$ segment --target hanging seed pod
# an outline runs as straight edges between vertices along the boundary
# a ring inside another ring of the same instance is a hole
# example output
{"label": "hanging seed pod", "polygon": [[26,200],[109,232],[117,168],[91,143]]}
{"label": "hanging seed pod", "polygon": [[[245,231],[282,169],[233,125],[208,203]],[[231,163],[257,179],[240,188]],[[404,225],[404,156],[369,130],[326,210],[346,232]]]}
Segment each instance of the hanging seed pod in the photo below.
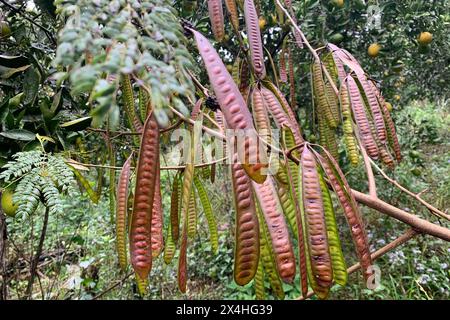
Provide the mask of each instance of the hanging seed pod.
{"label": "hanging seed pod", "polygon": [[192,189],[190,199],[189,197],[188,212],[188,216],[187,214],[188,223],[187,221],[188,227],[188,236],[190,239],[194,239],[196,235],[197,229],[197,212],[196,201],[196,197],[194,189]]}
{"label": "hanging seed pod", "polygon": [[218,252],[218,247],[219,243],[218,240],[218,236],[217,225],[207,193],[200,179],[196,175],[194,178],[194,184],[198,194],[201,203],[203,208],[203,212],[205,215],[208,225],[210,240],[212,249],[215,254]]}
{"label": "hanging seed pod", "polygon": [[334,158],[324,149],[323,149],[325,156],[323,160],[319,154],[315,154],[326,174],[334,191],[335,191],[345,215],[351,231],[352,237],[356,247],[359,260],[366,280],[372,273],[369,272],[369,268],[372,264],[368,242],[358,205],[357,205],[350,188],[343,174]]}
{"label": "hanging seed pod", "polygon": [[263,264],[260,257],[260,261],[259,261],[254,283],[255,289],[256,300],[264,300],[266,299],[265,290],[264,275],[264,271]]}
{"label": "hanging seed pod", "polygon": [[292,283],[295,273],[295,258],[287,226],[283,216],[282,210],[272,178],[269,176],[263,184],[252,183],[268,228],[271,242],[275,259],[278,272],[282,280],[287,283]]}
{"label": "hanging seed pod", "polygon": [[380,104],[384,119],[387,132],[387,137],[390,146],[393,150],[397,161],[400,162],[402,158],[400,146],[397,136],[394,123],[390,115],[390,113],[386,106],[386,103],[384,99],[378,89],[372,81],[370,84],[377,97]]}
{"label": "hanging seed pod", "polygon": [[128,213],[127,210],[127,206],[129,190],[129,184],[131,173],[131,163],[133,156],[132,153],[128,158],[124,164],[120,173],[117,187],[117,191],[116,220],[116,248],[118,255],[119,264],[122,271],[125,271],[127,267],[127,251],[126,244],[127,236],[126,238],[127,230],[127,217]]}
{"label": "hanging seed pod", "polygon": [[262,261],[263,268],[266,275],[268,276],[271,288],[272,288],[273,292],[277,298],[283,300],[285,297],[283,286],[277,269],[273,251],[270,241],[269,231],[263,215],[259,206],[257,204],[256,210],[259,223],[260,237],[260,264]]}
{"label": "hanging seed pod", "polygon": [[[127,115],[130,125],[132,125],[137,132],[142,132],[142,124],[139,119],[136,113],[135,108],[135,103],[133,90],[130,79],[129,75],[124,74],[121,78],[121,85],[124,97],[124,103],[125,111]],[[139,145],[139,141],[136,136],[137,141],[137,145]]]}
{"label": "hanging seed pod", "polygon": [[365,96],[373,118],[376,130],[377,137],[381,143],[381,144],[385,144],[387,138],[386,135],[386,130],[385,126],[382,112],[378,100],[374,91],[366,77],[365,74],[356,73],[357,77],[362,88],[362,92],[364,96]]}
{"label": "hanging seed pod", "polygon": [[317,165],[313,155],[307,146],[302,151],[301,159],[303,192],[303,198],[304,210],[306,218],[308,246],[309,250],[311,267],[317,285],[324,288],[330,288],[333,278],[333,273],[330,255],[328,249],[328,240],[324,214],[324,205],[322,196],[322,192],[319,181],[319,176],[317,170]]}
{"label": "hanging seed pod", "polygon": [[205,63],[209,78],[228,126],[232,129],[239,130],[245,130],[246,135],[243,143],[244,151],[244,159],[240,159],[243,167],[247,174],[256,182],[261,183],[266,179],[266,175],[261,172],[267,167],[267,163],[265,151],[259,149],[257,135],[253,125],[253,120],[244,100],[237,87],[217,53],[205,37],[196,31],[192,30],[196,40],[199,51]]}
{"label": "hanging seed pod", "polygon": [[153,113],[148,118],[143,129],[139,157],[137,165],[136,184],[133,211],[131,220],[130,243],[131,262],[136,273],[143,279],[147,278],[152,266],[151,239],[151,229],[152,213],[155,189],[159,159],[159,128]]}
{"label": "hanging seed pod", "polygon": [[266,142],[271,143],[271,129],[266,107],[265,107],[263,98],[261,93],[259,89],[255,87],[252,92],[252,96],[251,103],[257,130],[260,137]]}
{"label": "hanging seed pod", "polygon": [[[153,205],[152,213],[151,230],[151,238],[152,254],[153,258],[158,257],[162,249],[164,244],[163,237],[163,221],[162,200],[161,196],[160,175],[160,171],[158,170],[156,176],[155,187],[155,191]],[[159,162],[158,160],[158,168],[159,170]]]}
{"label": "hanging seed pod", "polygon": [[171,224],[169,223],[167,226],[166,234],[166,238],[163,258],[166,265],[170,264],[175,254],[176,246],[172,236]]}
{"label": "hanging seed pod", "polygon": [[146,119],[151,108],[149,104],[150,104],[150,98],[148,94],[143,88],[139,88],[138,95],[138,102],[140,118],[143,123]]}
{"label": "hanging seed pod", "polygon": [[180,292],[184,293],[186,292],[187,280],[187,243],[188,239],[187,232],[187,215],[186,215],[182,218],[184,218],[184,224],[182,232],[182,237],[180,251],[179,255],[178,268],[177,277],[178,281],[178,285]]}
{"label": "hanging seed pod", "polygon": [[136,272],[135,277],[135,279],[137,291],[137,292],[141,298],[142,297],[146,295],[148,290],[148,284],[149,286],[148,279],[146,278],[141,278]]}
{"label": "hanging seed pod", "polygon": [[287,71],[285,57],[285,45],[283,42],[283,46],[282,49],[280,53],[279,60],[279,66],[280,70],[279,73],[280,81],[284,83],[285,83],[288,81],[287,76]]}
{"label": "hanging seed pod", "polygon": [[[302,204],[300,207],[301,218],[304,222],[303,224],[304,244],[305,252],[307,252],[308,256],[306,260],[306,266],[308,281],[309,284],[313,290],[313,292],[317,295],[319,299],[326,299],[329,293],[329,287],[322,287],[317,284],[316,278],[313,273],[312,264],[310,257],[311,255],[311,249],[309,243],[308,233],[307,218],[304,207],[304,196],[303,192],[298,192],[298,202]],[[303,172],[301,164],[298,168],[298,174],[299,186],[302,191],[304,189],[303,178]]]}
{"label": "hanging seed pod", "polygon": [[226,7],[230,16],[230,19],[233,26],[236,31],[239,30],[239,19],[237,7],[236,2],[235,0],[225,0]]}
{"label": "hanging seed pod", "polygon": [[171,233],[171,237],[175,244],[178,242],[179,236],[179,214],[180,208],[179,204],[181,199],[179,191],[181,182],[180,179],[179,173],[177,173],[177,174],[174,178],[172,186],[171,202],[170,217]]}
{"label": "hanging seed pod", "polygon": [[352,121],[350,106],[349,94],[345,81],[340,88],[340,104],[342,112],[343,122],[343,126],[344,140],[350,162],[353,166],[357,166],[359,162],[359,158],[358,153],[356,140],[354,136]]}
{"label": "hanging seed pod", "polygon": [[322,72],[321,62],[316,59],[312,65],[313,87],[315,96],[317,103],[317,112],[322,113],[327,121],[328,125],[332,128],[336,128],[339,120],[335,118],[332,111],[330,106],[329,106],[327,98],[325,89],[325,85]]}
{"label": "hanging seed pod", "polygon": [[259,21],[258,17],[253,0],[244,0],[244,13],[246,28],[250,49],[252,67],[253,67],[255,74],[259,79],[263,79],[266,74],[262,44],[261,35],[259,25]]}
{"label": "hanging seed pod", "polygon": [[251,181],[245,173],[245,172],[237,161],[237,156],[235,153],[231,167],[231,172],[234,198],[235,202],[236,222],[234,261],[234,279],[238,285],[244,285],[251,281],[255,275],[258,263],[259,255],[259,237],[258,220],[255,209],[255,205],[253,199]]}
{"label": "hanging seed pod", "polygon": [[339,237],[336,221],[333,205],[329,191],[326,183],[323,177],[322,172],[319,172],[319,180],[322,193],[326,226],[327,232],[327,236],[332,266],[333,274],[333,278],[334,282],[342,286],[345,286],[347,281],[347,269],[341,247],[341,243]]}
{"label": "hanging seed pod", "polygon": [[358,87],[353,77],[349,76],[347,79],[347,84],[348,86],[350,99],[354,117],[358,127],[362,142],[369,156],[374,159],[377,159],[379,155],[377,144],[372,134],[371,128],[367,116],[360,94]]}
{"label": "hanging seed pod", "polygon": [[298,230],[297,226],[296,217],[295,207],[289,191],[286,187],[282,186],[278,186],[277,190],[281,205],[284,213],[293,233],[296,238],[298,238]]}
{"label": "hanging seed pod", "polygon": [[225,34],[224,29],[224,18],[223,13],[222,0],[209,0],[207,1],[208,5],[208,9],[212,30],[216,41],[221,42],[223,39]]}

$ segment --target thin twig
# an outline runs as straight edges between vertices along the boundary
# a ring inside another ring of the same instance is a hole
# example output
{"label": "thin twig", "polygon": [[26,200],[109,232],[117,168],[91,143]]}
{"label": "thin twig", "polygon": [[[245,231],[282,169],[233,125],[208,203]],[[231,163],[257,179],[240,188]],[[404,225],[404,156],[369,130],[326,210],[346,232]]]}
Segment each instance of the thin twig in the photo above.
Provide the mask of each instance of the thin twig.
{"label": "thin twig", "polygon": [[[8,298],[7,271],[6,273],[7,251],[7,231],[6,218],[2,209],[0,205],[0,265],[1,275],[2,281],[0,291],[0,300],[7,300]],[[0,194],[1,196],[1,191]]]}
{"label": "thin twig", "polygon": [[34,279],[36,275],[37,266],[39,261],[40,256],[42,252],[43,245],[45,238],[47,229],[49,213],[49,209],[50,208],[46,207],[40,238],[37,249],[36,253],[33,260],[32,261],[30,271],[30,278],[28,282],[26,293],[26,299],[31,299],[33,285]]}
{"label": "thin twig", "polygon": [[283,6],[279,0],[276,0],[276,3],[288,18],[291,23],[296,30],[300,35],[304,43],[315,59],[317,61],[321,64],[322,70],[325,75],[327,78],[336,95],[339,95],[339,91],[334,82],[331,76],[326,68],[322,63],[319,56],[314,48],[312,47],[302,31],[300,29],[295,21],[289,13]]}
{"label": "thin twig", "polygon": [[376,184],[373,171],[371,165],[371,160],[368,155],[365,149],[362,145],[358,137],[358,141],[360,142],[360,150],[363,157],[363,159],[365,166],[365,170],[367,175],[368,181],[368,187],[369,195],[374,198],[378,198],[377,193]]}
{"label": "thin twig", "polygon": [[134,274],[133,270],[132,272],[130,272],[126,275],[120,280],[103,291],[94,297],[93,296],[93,300],[96,300],[100,298],[118,286],[124,283],[130,276]]}
{"label": "thin twig", "polygon": [[0,0],[0,2],[7,6],[9,8],[16,13],[20,15],[25,19],[34,25],[43,30],[46,35],[55,46],[57,44],[56,40],[53,35],[51,31],[46,28],[32,19],[30,18],[23,12],[7,2],[3,0]]}
{"label": "thin twig", "polygon": [[435,215],[450,221],[450,215],[447,214],[436,208],[421,198],[420,195],[428,189],[426,189],[417,194],[414,193],[405,188],[401,185],[395,180],[391,178],[378,166],[376,164],[374,161],[370,160],[370,162],[383,177],[388,181],[394,185],[400,190],[414,198],[429,209],[431,213],[435,214]]}

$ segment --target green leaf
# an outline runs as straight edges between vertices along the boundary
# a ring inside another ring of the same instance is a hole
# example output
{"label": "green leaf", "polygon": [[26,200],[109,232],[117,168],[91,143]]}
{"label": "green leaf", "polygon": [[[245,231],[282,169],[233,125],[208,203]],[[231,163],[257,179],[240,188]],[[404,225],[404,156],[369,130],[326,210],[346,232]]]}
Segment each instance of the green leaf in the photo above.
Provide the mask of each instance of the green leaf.
{"label": "green leaf", "polygon": [[11,68],[0,65],[0,78],[3,79],[7,79],[16,73],[25,71],[27,69],[31,66],[29,65],[28,65],[16,68]]}
{"label": "green leaf", "polygon": [[12,130],[1,132],[0,135],[7,138],[15,140],[26,141],[31,141],[35,139],[35,134],[27,130],[23,129],[12,129]]}
{"label": "green leaf", "polygon": [[23,103],[26,104],[33,104],[35,100],[38,93],[40,81],[41,81],[41,76],[39,72],[33,67],[32,67],[25,73],[24,80],[24,86],[23,84],[24,94]]}

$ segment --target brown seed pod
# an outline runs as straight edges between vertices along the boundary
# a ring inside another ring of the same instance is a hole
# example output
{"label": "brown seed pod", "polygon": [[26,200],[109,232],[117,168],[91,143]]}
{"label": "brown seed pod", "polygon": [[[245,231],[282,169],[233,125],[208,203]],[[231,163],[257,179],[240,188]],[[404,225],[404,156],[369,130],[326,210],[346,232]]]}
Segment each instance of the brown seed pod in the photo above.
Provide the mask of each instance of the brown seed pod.
{"label": "brown seed pod", "polygon": [[129,190],[129,182],[131,174],[131,163],[133,156],[132,153],[126,161],[123,166],[120,174],[117,186],[117,190],[116,221],[116,247],[118,255],[120,268],[124,271],[127,267],[127,250],[126,245],[127,223],[127,217],[128,213],[127,210],[128,206],[127,206]]}
{"label": "brown seed pod", "polygon": [[230,15],[230,19],[233,26],[235,30],[239,30],[239,19],[237,7],[236,2],[235,0],[225,0],[226,7]]}
{"label": "brown seed pod", "polygon": [[386,135],[386,130],[382,113],[379,102],[373,89],[365,75],[366,74],[356,73],[358,79],[361,86],[363,90],[363,93],[367,99],[367,102],[370,108],[373,118],[378,138],[381,143],[385,144],[387,138]]}
{"label": "brown seed pod", "polygon": [[359,90],[355,80],[351,76],[347,76],[347,84],[352,108],[354,117],[358,127],[362,142],[369,156],[374,159],[377,159],[379,155],[379,151],[375,140],[372,133],[369,121],[367,117],[363,100],[361,98]]}
{"label": "brown seed pod", "polygon": [[[303,140],[300,129],[296,121],[292,111],[289,106],[287,102],[282,94],[275,86],[271,85],[270,88],[262,87],[260,92],[262,93],[267,107],[269,111],[274,119],[279,129],[284,126],[290,128],[294,135],[296,144],[302,143]],[[290,111],[291,115],[289,115],[289,111],[286,111],[286,105]],[[272,89],[276,91],[276,93],[273,92]],[[291,120],[293,116],[295,120]]]}
{"label": "brown seed pod", "polygon": [[209,0],[207,1],[209,14],[212,30],[216,41],[221,42],[223,39],[225,34],[224,29],[224,18],[223,13],[222,0]]}
{"label": "brown seed pod", "polygon": [[137,274],[143,279],[147,278],[152,266],[151,239],[151,229],[152,213],[155,189],[155,184],[157,176],[159,153],[159,128],[153,113],[147,119],[143,129],[139,157],[137,165],[136,185],[132,216],[131,220],[130,241],[130,249],[132,266]]}
{"label": "brown seed pod", "polygon": [[187,280],[187,244],[188,240],[187,233],[187,216],[185,216],[184,219],[184,224],[182,232],[182,236],[178,265],[178,270],[177,274],[178,284],[180,292],[184,293],[186,292]]}
{"label": "brown seed pod", "polygon": [[287,72],[285,56],[285,49],[283,45],[279,58],[279,64],[280,72],[279,70],[280,81],[284,83],[286,83],[288,80],[287,76]]}
{"label": "brown seed pod", "polygon": [[258,150],[258,143],[257,134],[253,124],[253,119],[241,94],[218,54],[205,37],[195,30],[192,30],[200,53],[205,63],[209,78],[216,96],[229,128],[236,130],[244,130],[246,134],[243,144],[244,152],[244,159],[240,159],[244,169],[251,178],[256,182],[261,183],[266,179],[266,175],[262,173],[262,169],[267,167],[266,153],[262,150]]}
{"label": "brown seed pod", "polygon": [[259,258],[259,233],[258,220],[255,209],[253,198],[251,181],[245,173],[239,163],[235,163],[237,156],[235,153],[231,168],[231,172],[233,187],[233,191],[235,203],[236,221],[234,269],[234,279],[238,285],[244,285],[250,282],[253,278],[256,272]]}
{"label": "brown seed pod", "polygon": [[249,42],[251,58],[252,65],[256,76],[260,79],[264,78],[266,74],[262,44],[261,35],[259,25],[259,21],[258,17],[253,0],[244,0],[244,14],[247,34]]}
{"label": "brown seed pod", "polygon": [[180,180],[179,173],[177,173],[177,174],[174,178],[172,186],[171,203],[170,216],[171,232],[172,238],[175,244],[178,242],[179,236],[179,214],[180,208],[179,204],[181,196],[180,195]]}
{"label": "brown seed pod", "polygon": [[380,104],[387,131],[387,137],[390,145],[394,152],[396,160],[400,162],[402,158],[400,145],[397,136],[394,123],[390,115],[390,113],[386,106],[386,102],[378,89],[373,82],[369,82],[378,99]]}
{"label": "brown seed pod", "polygon": [[366,235],[364,226],[358,206],[345,177],[334,158],[324,149],[323,149],[325,156],[321,157],[319,154],[315,153],[316,158],[319,160],[329,180],[331,186],[335,192],[338,198],[347,220],[357,252],[358,257],[362,268],[364,277],[367,279],[371,274],[368,270],[372,263],[368,240]]}
{"label": "brown seed pod", "polygon": [[295,257],[287,226],[279,200],[272,176],[269,176],[263,184],[259,184],[253,183],[253,185],[258,201],[268,227],[278,272],[283,281],[287,283],[292,283],[295,275]]}
{"label": "brown seed pod", "polygon": [[333,273],[330,255],[328,249],[328,244],[327,233],[324,215],[324,207],[318,172],[317,171],[317,165],[313,155],[307,146],[302,151],[301,159],[303,192],[303,202],[306,219],[306,225],[308,246],[310,255],[310,260],[312,271],[318,286],[326,288],[330,287],[333,279]]}
{"label": "brown seed pod", "polygon": [[253,112],[257,130],[260,137],[270,144],[271,141],[271,129],[266,107],[263,99],[261,91],[256,87],[252,91],[252,95],[251,104]]}
{"label": "brown seed pod", "polygon": [[154,258],[158,257],[162,250],[164,244],[163,237],[163,216],[162,205],[161,190],[160,181],[159,160],[157,168],[158,167],[155,184],[155,191],[153,205],[152,214],[151,231],[151,235],[152,257]]}

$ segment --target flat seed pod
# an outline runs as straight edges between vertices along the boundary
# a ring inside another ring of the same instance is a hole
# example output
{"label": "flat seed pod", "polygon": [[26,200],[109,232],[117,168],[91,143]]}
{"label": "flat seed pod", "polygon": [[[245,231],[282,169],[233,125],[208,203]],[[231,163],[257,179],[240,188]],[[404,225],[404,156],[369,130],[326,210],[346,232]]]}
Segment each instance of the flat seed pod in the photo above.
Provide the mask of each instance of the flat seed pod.
{"label": "flat seed pod", "polygon": [[148,115],[149,110],[150,106],[149,107],[150,99],[150,98],[148,94],[143,88],[139,88],[138,96],[138,100],[139,112],[141,121],[145,121]]}
{"label": "flat seed pod", "polygon": [[194,239],[196,235],[197,231],[197,214],[196,199],[196,195],[194,189],[191,189],[191,195],[189,199],[187,222],[188,226],[188,236],[190,239]]}
{"label": "flat seed pod", "polygon": [[[329,292],[329,287],[322,287],[317,284],[316,279],[313,274],[312,266],[310,258],[309,259],[310,253],[310,248],[308,239],[305,235],[304,240],[304,244],[305,252],[307,252],[308,256],[306,260],[307,274],[309,284],[313,290],[313,292],[317,295],[319,299],[327,299]],[[302,204],[300,207],[301,217],[304,222],[303,225],[303,234],[306,235],[308,234],[307,225],[306,220],[307,222],[307,217],[303,205],[304,201],[303,196],[303,192],[298,192],[298,202]],[[303,175],[302,166],[298,166],[298,178],[300,189],[303,190]]]}
{"label": "flat seed pod", "polygon": [[259,89],[255,87],[252,92],[252,96],[251,103],[257,130],[260,137],[266,142],[271,143],[271,128],[268,116],[267,111],[262,94]]}
{"label": "flat seed pod", "polygon": [[268,228],[265,222],[264,217],[259,206],[257,204],[256,209],[258,217],[260,234],[260,262],[262,262],[263,268],[266,275],[268,276],[271,288],[272,288],[273,292],[277,298],[283,300],[285,297],[283,286],[277,269],[272,247],[270,244],[270,238]]}
{"label": "flat seed pod", "polygon": [[236,2],[235,0],[225,0],[226,7],[230,16],[230,19],[233,26],[235,30],[239,30],[239,19],[237,7]]}
{"label": "flat seed pod", "polygon": [[180,292],[184,293],[186,292],[187,282],[187,244],[188,240],[187,231],[187,216],[184,216],[184,228],[183,226],[181,245],[180,249],[178,265],[178,270],[177,275],[178,285]]}
{"label": "flat seed pod", "polygon": [[265,300],[266,298],[265,292],[264,275],[264,271],[263,264],[260,257],[260,259],[255,277],[254,286],[255,284],[255,290],[256,300]]}
{"label": "flat seed pod", "polygon": [[372,264],[368,242],[358,205],[357,205],[350,188],[343,174],[334,158],[324,149],[325,158],[323,159],[316,153],[316,157],[320,162],[328,178],[330,183],[338,198],[345,215],[351,231],[352,237],[356,247],[358,256],[363,272],[365,279],[367,279],[371,274],[368,269]]}
{"label": "flat seed pod", "polygon": [[360,95],[359,89],[353,77],[349,76],[347,79],[347,84],[352,108],[354,117],[358,127],[362,142],[369,156],[374,159],[377,159],[379,155],[377,144],[373,136],[368,118],[365,110],[364,103]]}
{"label": "flat seed pod", "polygon": [[224,29],[224,20],[223,11],[222,0],[209,0],[207,1],[209,14],[212,30],[216,41],[221,42],[223,39],[225,34]]}
{"label": "flat seed pod", "polygon": [[322,195],[324,206],[324,210],[327,233],[328,242],[332,265],[333,273],[333,278],[334,282],[342,286],[345,286],[347,281],[347,269],[342,250],[341,243],[339,237],[333,205],[329,191],[326,183],[323,177],[322,172],[319,172],[319,178],[320,186],[322,191]]}
{"label": "flat seed pod", "polygon": [[272,177],[268,177],[266,181],[262,184],[252,183],[259,202],[260,207],[269,230],[270,239],[272,246],[278,272],[282,280],[287,283],[292,283],[295,275],[295,258],[291,241],[289,235],[288,229],[282,212],[282,208],[278,198],[275,186]]}
{"label": "flat seed pod", "polygon": [[118,255],[119,264],[122,271],[125,271],[127,267],[127,250],[126,246],[127,234],[127,217],[128,213],[127,211],[128,207],[127,206],[129,190],[129,184],[131,173],[131,163],[133,155],[131,154],[128,158],[124,164],[120,173],[117,187],[117,191],[116,220],[116,248]]}
{"label": "flat seed pod", "polygon": [[153,258],[158,257],[162,250],[164,244],[163,237],[163,216],[162,203],[161,192],[160,179],[159,160],[158,162],[158,166],[155,184],[155,191],[153,205],[152,213],[151,232],[151,238],[152,254]]}
{"label": "flat seed pod", "polygon": [[252,117],[242,96],[219,56],[215,50],[204,36],[194,30],[192,30],[196,40],[199,51],[205,63],[209,78],[229,128],[236,130],[245,130],[246,136],[243,144],[244,158],[240,160],[245,171],[252,179],[258,183],[262,183],[267,177],[262,170],[267,167],[266,154],[264,150],[259,150],[259,145],[256,131],[253,125]]}
{"label": "flat seed pod", "polygon": [[234,278],[237,284],[244,285],[251,281],[255,275],[258,263],[259,255],[259,233],[258,222],[253,195],[251,181],[245,173],[240,164],[235,162],[238,156],[234,155],[231,167],[231,174],[233,186],[233,193],[235,202],[236,222],[234,261]]}
{"label": "flat seed pod", "polygon": [[285,48],[284,43],[279,57],[279,66],[280,70],[279,73],[280,81],[284,83],[287,83],[288,79],[287,76],[287,72],[285,56]]}
{"label": "flat seed pod", "polygon": [[382,112],[376,95],[365,74],[356,73],[358,80],[361,85],[363,94],[366,97],[375,125],[377,136],[382,145],[385,143],[387,138],[386,134],[386,130],[385,126]]}
{"label": "flat seed pod", "polygon": [[330,288],[333,278],[333,272],[331,262],[331,258],[328,249],[328,242],[327,233],[324,215],[324,206],[317,168],[317,165],[313,155],[307,146],[302,151],[301,159],[303,192],[303,202],[307,228],[306,226],[311,267],[313,275],[318,286],[325,288]]}
{"label": "flat seed pod", "polygon": [[328,124],[332,128],[336,128],[338,123],[338,119],[336,119],[334,115],[328,102],[326,93],[325,84],[323,77],[321,63],[319,60],[315,60],[312,66],[313,87],[314,91],[315,98],[317,102],[317,112],[323,114]]}
{"label": "flat seed pod", "polygon": [[281,205],[282,205],[283,211],[290,226],[292,231],[296,238],[298,238],[298,231],[296,219],[296,215],[294,203],[290,193],[287,187],[285,186],[279,186],[278,185],[277,190]]}
{"label": "flat seed pod", "polygon": [[166,238],[163,257],[165,264],[170,264],[175,254],[176,247],[172,235],[171,225],[170,222],[167,226],[166,234]]}
{"label": "flat seed pod", "polygon": [[291,128],[296,138],[299,142],[299,143],[303,142],[300,126],[298,124],[295,113],[290,106],[281,90],[272,83],[268,81],[265,81],[264,84],[275,96],[277,99],[279,103],[287,114],[291,122],[292,126]]}
{"label": "flat seed pod", "polygon": [[[142,132],[142,124],[139,118],[136,113],[135,108],[135,102],[133,90],[131,82],[129,75],[124,74],[121,78],[121,86],[123,93],[125,111],[127,115],[130,125],[138,132]],[[135,136],[136,144],[139,145],[139,140],[137,136]]]}
{"label": "flat seed pod", "polygon": [[174,178],[172,186],[171,201],[170,217],[171,233],[171,237],[175,244],[177,243],[179,238],[179,217],[180,207],[179,205],[181,197],[180,194],[180,190],[181,180],[178,172]]}
{"label": "flat seed pod", "polygon": [[402,158],[400,145],[397,136],[394,123],[390,115],[390,113],[386,106],[386,103],[384,99],[378,89],[372,81],[370,84],[377,97],[380,104],[384,119],[387,132],[387,138],[390,146],[393,150],[397,161],[400,162]]}
{"label": "flat seed pod", "polygon": [[343,128],[344,140],[347,152],[348,157],[350,162],[353,166],[357,166],[359,162],[359,158],[356,140],[354,136],[352,119],[350,105],[349,95],[346,83],[344,82],[340,89],[340,104],[342,112],[343,122]]}
{"label": "flat seed pod", "polygon": [[301,135],[300,130],[297,123],[294,123],[285,111],[277,97],[272,91],[262,86],[261,90],[266,106],[271,115],[275,121],[276,125],[280,129],[283,127],[289,127],[294,135],[296,144],[299,144],[303,142],[303,139]]}
{"label": "flat seed pod", "polygon": [[258,15],[253,0],[244,0],[244,13],[246,28],[249,44],[251,57],[251,61],[255,74],[259,79],[263,79],[266,74],[262,44]]}
{"label": "flat seed pod", "polygon": [[148,290],[148,284],[149,286],[148,279],[146,278],[142,278],[137,274],[135,274],[135,279],[137,291],[138,295],[142,297],[146,295]]}
{"label": "flat seed pod", "polygon": [[196,188],[198,194],[203,208],[203,212],[207,220],[211,245],[213,252],[216,253],[218,252],[218,244],[219,246],[218,237],[218,233],[216,220],[213,213],[210,201],[209,200],[208,195],[200,179],[196,175],[194,178],[194,184]]}
{"label": "flat seed pod", "polygon": [[137,165],[136,183],[130,234],[130,249],[132,266],[137,274],[143,279],[147,278],[152,266],[151,233],[152,212],[157,174],[159,157],[159,128],[153,113],[148,118],[143,129],[139,157]]}

